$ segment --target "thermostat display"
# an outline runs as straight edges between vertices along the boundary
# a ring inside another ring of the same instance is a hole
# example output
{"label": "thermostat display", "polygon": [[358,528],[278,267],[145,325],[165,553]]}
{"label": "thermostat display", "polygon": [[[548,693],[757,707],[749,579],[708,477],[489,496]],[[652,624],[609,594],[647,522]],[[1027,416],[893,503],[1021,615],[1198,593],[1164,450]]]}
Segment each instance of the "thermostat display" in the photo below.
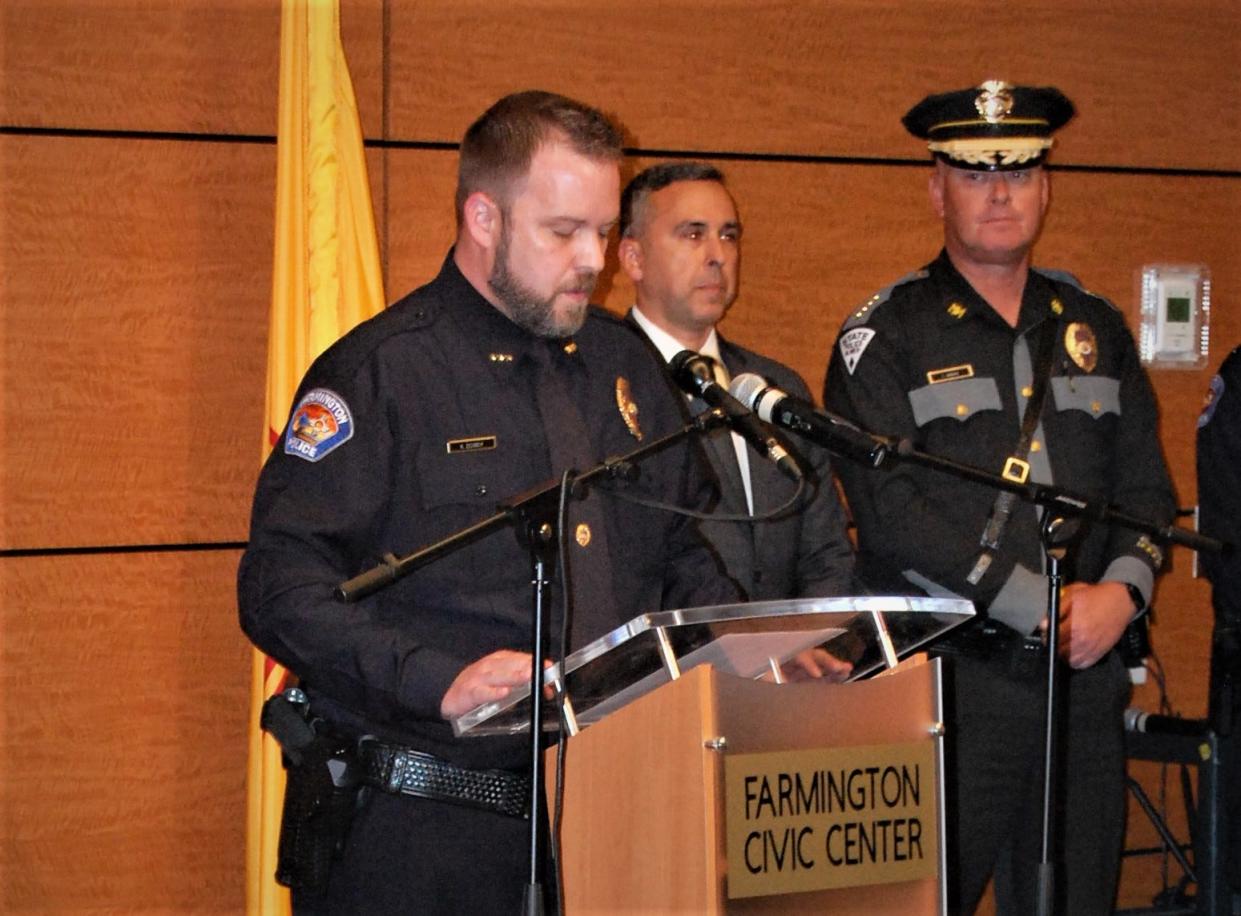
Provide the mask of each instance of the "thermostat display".
{"label": "thermostat display", "polygon": [[1139,280],[1141,308],[1140,352],[1143,363],[1160,368],[1200,368],[1206,364],[1209,339],[1210,280],[1207,268],[1201,265],[1148,265],[1142,269]]}

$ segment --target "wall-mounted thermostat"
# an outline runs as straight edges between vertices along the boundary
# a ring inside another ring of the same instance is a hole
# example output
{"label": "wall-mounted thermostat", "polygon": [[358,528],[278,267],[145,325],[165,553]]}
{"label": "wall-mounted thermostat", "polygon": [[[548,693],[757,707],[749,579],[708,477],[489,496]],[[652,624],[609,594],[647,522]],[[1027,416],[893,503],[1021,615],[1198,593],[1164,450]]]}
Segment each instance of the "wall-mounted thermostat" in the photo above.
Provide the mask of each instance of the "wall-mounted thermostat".
{"label": "wall-mounted thermostat", "polygon": [[1207,365],[1209,340],[1210,276],[1206,265],[1170,264],[1157,264],[1142,267],[1139,277],[1140,316],[1140,356],[1145,365],[1160,368],[1200,369]]}

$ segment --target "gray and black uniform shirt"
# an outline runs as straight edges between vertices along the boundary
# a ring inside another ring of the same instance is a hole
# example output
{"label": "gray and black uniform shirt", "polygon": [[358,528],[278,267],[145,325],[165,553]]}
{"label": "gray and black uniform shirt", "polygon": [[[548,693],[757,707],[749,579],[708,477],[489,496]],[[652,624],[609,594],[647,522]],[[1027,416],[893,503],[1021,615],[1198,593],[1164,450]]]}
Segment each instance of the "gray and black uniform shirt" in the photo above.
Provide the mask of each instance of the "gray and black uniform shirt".
{"label": "gray and black uniform shirt", "polygon": [[[876,433],[907,438],[925,452],[999,473],[1018,444],[1024,407],[1031,392],[1033,358],[1039,334],[1055,334],[1049,386],[1029,455],[1031,479],[1100,498],[1135,515],[1168,524],[1175,514],[1175,502],[1157,434],[1157,411],[1151,387],[1121,314],[1106,301],[1085,291],[1067,274],[1032,269],[1026,284],[1017,327],[1012,329],[941,254],[936,260],[873,297],[844,323],[833,352],[824,391],[824,405]],[[859,532],[859,576],[871,589],[966,597],[995,619],[1025,635],[1045,616],[1047,589],[1035,507],[1016,504],[993,562],[975,585],[968,580],[981,552],[980,539],[997,494],[989,488],[908,463],[878,471],[843,461],[837,465]],[[1064,571],[1067,581],[1117,580],[1136,586],[1149,603],[1154,577],[1162,563],[1162,548],[1134,531],[1095,524]]]}

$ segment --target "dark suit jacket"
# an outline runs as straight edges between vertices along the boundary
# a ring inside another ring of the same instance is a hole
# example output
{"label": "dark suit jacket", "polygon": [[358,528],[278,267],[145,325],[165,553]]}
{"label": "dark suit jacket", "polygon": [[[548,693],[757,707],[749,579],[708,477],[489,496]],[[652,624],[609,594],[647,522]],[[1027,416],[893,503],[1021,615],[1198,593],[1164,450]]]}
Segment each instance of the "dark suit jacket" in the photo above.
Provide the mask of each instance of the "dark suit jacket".
{"label": "dark suit jacket", "polygon": [[[830,458],[826,450],[791,434],[782,436],[806,471],[806,487],[798,505],[774,520],[751,522],[702,522],[702,530],[733,580],[752,601],[853,594],[853,551],[846,532],[846,518],[833,481]],[[713,512],[744,515],[748,511],[729,429],[719,427],[708,436],[704,448],[721,493]],[[733,377],[746,372],[758,374],[787,393],[808,401],[813,400],[802,378],[790,368],[719,337],[722,360]],[[747,446],[755,515],[761,515],[789,501],[797,486],[752,446]]]}

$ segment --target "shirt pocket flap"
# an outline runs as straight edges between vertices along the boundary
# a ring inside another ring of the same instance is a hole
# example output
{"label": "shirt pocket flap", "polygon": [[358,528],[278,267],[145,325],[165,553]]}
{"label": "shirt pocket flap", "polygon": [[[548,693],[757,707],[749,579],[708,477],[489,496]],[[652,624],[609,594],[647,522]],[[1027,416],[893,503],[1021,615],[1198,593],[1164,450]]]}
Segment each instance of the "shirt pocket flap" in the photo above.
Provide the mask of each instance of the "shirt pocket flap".
{"label": "shirt pocket flap", "polygon": [[965,421],[979,411],[1003,409],[995,379],[975,377],[929,385],[911,391],[908,395],[916,424],[920,427],[936,419],[950,418]]}
{"label": "shirt pocket flap", "polygon": [[508,466],[512,460],[497,449],[454,452],[447,451],[441,446],[439,450],[428,448],[420,449],[417,456],[418,480],[423,507],[430,508],[458,504],[475,504],[493,508],[503,499],[512,495],[508,478],[512,473]]}
{"label": "shirt pocket flap", "polygon": [[1079,410],[1092,416],[1099,417],[1110,413],[1119,416],[1121,412],[1119,393],[1120,384],[1117,379],[1098,376],[1058,376],[1051,379],[1052,391],[1056,407],[1058,411]]}

